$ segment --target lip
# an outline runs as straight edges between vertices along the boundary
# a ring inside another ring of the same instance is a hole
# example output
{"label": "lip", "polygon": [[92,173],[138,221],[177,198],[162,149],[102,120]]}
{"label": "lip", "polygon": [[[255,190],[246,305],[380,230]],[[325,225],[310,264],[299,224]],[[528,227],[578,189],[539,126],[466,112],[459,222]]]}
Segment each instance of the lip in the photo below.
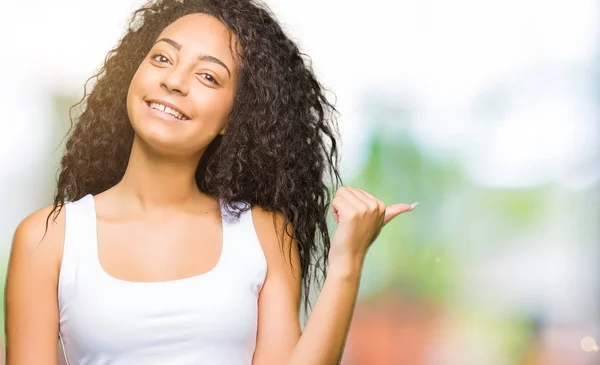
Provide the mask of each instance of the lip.
{"label": "lip", "polygon": [[[180,122],[186,122],[190,120],[191,118],[178,107],[175,105],[166,101],[159,99],[147,99],[143,101],[145,102],[145,103],[151,110],[152,111],[158,113],[162,116],[167,116],[171,118]],[[161,104],[177,111],[187,118],[187,120],[183,120],[176,118],[173,116],[167,113],[151,108],[150,105],[152,103],[156,103]]]}

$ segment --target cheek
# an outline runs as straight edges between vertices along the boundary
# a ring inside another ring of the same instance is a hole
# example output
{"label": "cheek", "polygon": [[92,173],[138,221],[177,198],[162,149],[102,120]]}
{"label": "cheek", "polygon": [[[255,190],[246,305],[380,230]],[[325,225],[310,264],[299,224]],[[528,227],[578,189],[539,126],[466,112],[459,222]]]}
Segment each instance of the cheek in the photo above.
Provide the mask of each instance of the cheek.
{"label": "cheek", "polygon": [[150,86],[153,82],[157,82],[152,78],[157,76],[154,76],[150,73],[146,72],[144,65],[141,65],[133,76],[128,89],[127,98],[127,110],[130,121],[133,122],[137,119],[136,116],[142,112],[141,108],[144,107],[143,102],[143,98],[147,95],[147,91],[150,90]]}
{"label": "cheek", "polygon": [[131,82],[130,87],[130,93],[133,93],[141,97],[141,92],[156,80],[153,79],[157,77],[146,70],[146,67],[143,63],[138,69],[134,75]]}
{"label": "cheek", "polygon": [[233,105],[233,98],[229,93],[221,90],[214,90],[205,88],[198,90],[194,98],[195,102],[194,110],[196,119],[205,123],[210,123],[212,129],[218,133],[222,128],[223,124],[227,122]]}

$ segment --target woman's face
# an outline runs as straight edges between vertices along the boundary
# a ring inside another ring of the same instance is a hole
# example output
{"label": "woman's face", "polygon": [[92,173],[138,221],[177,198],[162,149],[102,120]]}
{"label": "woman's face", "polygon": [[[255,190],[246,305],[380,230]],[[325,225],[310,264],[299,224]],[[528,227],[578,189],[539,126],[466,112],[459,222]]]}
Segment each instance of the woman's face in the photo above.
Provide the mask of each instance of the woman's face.
{"label": "woman's face", "polygon": [[183,156],[194,156],[204,151],[210,142],[219,134],[224,134],[234,97],[237,78],[237,67],[229,46],[229,37],[226,26],[215,18],[206,14],[197,13],[183,16],[165,28],[137,70],[131,82],[127,97],[127,111],[133,128],[138,136],[153,148],[165,154]]}

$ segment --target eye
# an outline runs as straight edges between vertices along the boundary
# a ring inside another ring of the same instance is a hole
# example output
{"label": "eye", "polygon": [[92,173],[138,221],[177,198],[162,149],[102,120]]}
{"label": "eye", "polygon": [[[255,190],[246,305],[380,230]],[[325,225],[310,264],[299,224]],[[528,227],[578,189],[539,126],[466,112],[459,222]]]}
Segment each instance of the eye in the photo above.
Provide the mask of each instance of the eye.
{"label": "eye", "polygon": [[212,83],[218,86],[219,84],[214,77],[210,74],[206,73],[201,73],[203,74],[198,74],[200,75],[207,80]]}
{"label": "eye", "polygon": [[169,62],[168,58],[162,54],[160,53],[154,53],[151,55],[151,59],[155,60],[160,63]]}

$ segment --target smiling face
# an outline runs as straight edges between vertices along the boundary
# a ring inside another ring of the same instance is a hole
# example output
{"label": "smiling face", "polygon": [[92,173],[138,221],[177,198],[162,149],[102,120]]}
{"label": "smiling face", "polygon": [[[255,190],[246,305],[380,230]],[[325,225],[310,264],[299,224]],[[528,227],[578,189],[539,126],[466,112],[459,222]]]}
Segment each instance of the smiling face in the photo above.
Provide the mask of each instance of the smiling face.
{"label": "smiling face", "polygon": [[164,29],[147,55],[138,68],[131,82],[127,97],[127,110],[132,126],[138,137],[161,153],[183,155],[195,155],[204,150],[218,134],[224,134],[235,93],[237,78],[237,65],[230,49],[230,38],[226,26],[215,18],[205,14],[197,13],[183,16]]}

